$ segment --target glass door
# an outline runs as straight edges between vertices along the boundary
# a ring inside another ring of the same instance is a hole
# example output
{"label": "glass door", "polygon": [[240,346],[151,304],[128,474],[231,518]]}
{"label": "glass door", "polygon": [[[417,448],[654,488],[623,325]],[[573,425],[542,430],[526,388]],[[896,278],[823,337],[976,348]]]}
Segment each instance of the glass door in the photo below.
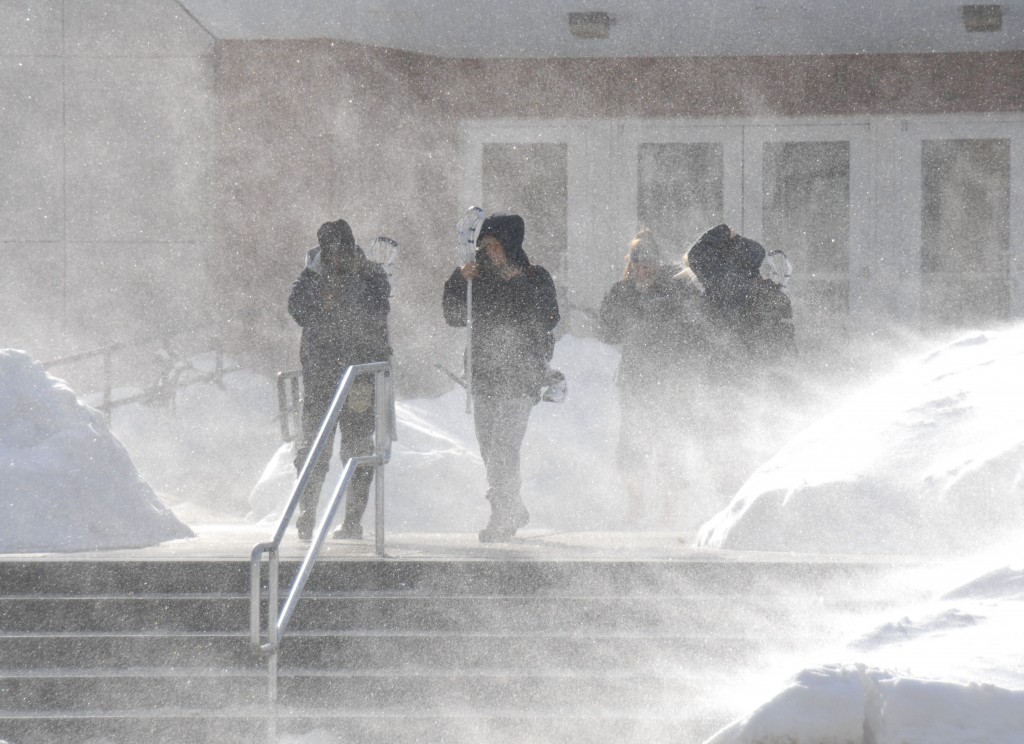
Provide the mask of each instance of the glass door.
{"label": "glass door", "polygon": [[802,343],[815,345],[844,334],[861,310],[863,272],[857,270],[871,250],[868,208],[870,161],[868,125],[808,125],[750,126],[744,129],[744,200],[742,233],[762,243],[767,250],[782,249],[794,266],[788,290],[794,305],[794,323]]}
{"label": "glass door", "polygon": [[1022,315],[1022,233],[1024,222],[1021,212],[1010,207],[1024,195],[1024,132],[1018,123],[960,121],[910,121],[904,129],[904,157],[910,165],[905,169],[904,186],[909,195],[907,232],[914,250],[918,284],[917,319],[920,329],[979,328],[998,326]]}
{"label": "glass door", "polygon": [[626,229],[620,251],[624,256],[625,242],[638,230],[645,227],[651,229],[659,243],[665,260],[679,263],[687,249],[708,229],[724,222],[737,225],[740,221],[742,196],[742,128],[738,126],[640,122],[625,125],[615,146],[617,172],[633,188],[618,201],[620,222]]}

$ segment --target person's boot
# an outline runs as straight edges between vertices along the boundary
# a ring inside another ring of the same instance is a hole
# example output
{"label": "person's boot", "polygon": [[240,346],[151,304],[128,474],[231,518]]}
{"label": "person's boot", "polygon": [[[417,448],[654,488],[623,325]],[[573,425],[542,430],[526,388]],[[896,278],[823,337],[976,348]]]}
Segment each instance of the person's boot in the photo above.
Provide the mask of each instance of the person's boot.
{"label": "person's boot", "polygon": [[311,514],[307,512],[300,512],[297,522],[298,538],[303,541],[310,541],[312,538],[312,533],[315,526],[315,512]]}
{"label": "person's boot", "polygon": [[372,470],[369,477],[361,473],[357,473],[350,484],[345,503],[345,516],[342,526],[335,531],[334,535],[335,539],[350,540],[361,540],[363,536],[363,530],[361,522],[369,499],[369,489],[372,478]]}
{"label": "person's boot", "polygon": [[493,510],[491,517],[484,529],[479,532],[479,541],[482,543],[496,543],[509,542],[515,534],[515,528],[511,525],[507,519],[497,515]]}
{"label": "person's boot", "polygon": [[509,542],[518,528],[525,525],[529,520],[529,514],[522,502],[517,499],[515,505],[511,504],[508,498],[502,495],[492,493],[488,495],[488,499],[491,503],[492,510],[488,525],[478,534],[481,543]]}
{"label": "person's boot", "polygon": [[326,476],[326,470],[322,468],[316,468],[312,473],[301,497],[298,509],[297,525],[299,540],[310,541],[316,525],[318,507],[321,489]]}
{"label": "person's boot", "polygon": [[513,529],[516,530],[520,529],[528,524],[530,520],[530,515],[527,508],[521,499],[517,498],[514,504],[510,518]]}

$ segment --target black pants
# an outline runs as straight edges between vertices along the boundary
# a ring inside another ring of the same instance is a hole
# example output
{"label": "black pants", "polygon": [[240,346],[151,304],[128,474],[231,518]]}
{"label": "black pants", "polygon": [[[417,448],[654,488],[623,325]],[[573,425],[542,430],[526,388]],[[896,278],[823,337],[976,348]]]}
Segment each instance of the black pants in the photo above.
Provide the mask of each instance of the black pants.
{"label": "black pants", "polygon": [[[357,379],[340,414],[337,427],[340,438],[339,453],[343,463],[350,457],[371,455],[374,450],[375,413],[373,405],[374,389],[372,378],[362,377]],[[307,384],[303,395],[302,418],[303,437],[294,462],[298,473],[303,467],[336,392],[336,386]],[[311,529],[315,524],[320,493],[329,468],[330,453],[335,432],[331,431],[319,460],[313,469],[299,505],[298,525],[300,530]],[[346,494],[345,525],[354,525],[360,523],[369,499],[369,491],[374,471],[373,467],[359,466],[353,475]]]}

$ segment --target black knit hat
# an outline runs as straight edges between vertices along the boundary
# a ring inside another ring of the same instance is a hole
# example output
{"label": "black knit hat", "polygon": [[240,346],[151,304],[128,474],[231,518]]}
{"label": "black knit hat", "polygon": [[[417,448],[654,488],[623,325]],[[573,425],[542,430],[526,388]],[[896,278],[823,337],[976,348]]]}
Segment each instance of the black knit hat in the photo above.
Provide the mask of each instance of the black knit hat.
{"label": "black knit hat", "polygon": [[348,223],[342,219],[331,222],[325,222],[317,231],[318,242],[321,248],[325,252],[336,249],[347,252],[352,252],[355,247],[355,241],[353,233]]}

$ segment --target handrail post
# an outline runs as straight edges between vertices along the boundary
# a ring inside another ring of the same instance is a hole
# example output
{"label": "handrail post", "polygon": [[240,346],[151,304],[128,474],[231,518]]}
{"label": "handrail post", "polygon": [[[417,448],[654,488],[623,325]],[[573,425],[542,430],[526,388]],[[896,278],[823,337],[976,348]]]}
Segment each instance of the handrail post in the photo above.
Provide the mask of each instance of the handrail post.
{"label": "handrail post", "polygon": [[390,385],[390,376],[383,371],[375,372],[375,441],[374,454],[380,456],[380,460],[375,466],[374,480],[375,486],[374,504],[375,508],[375,554],[382,559],[385,555],[384,537],[385,523],[384,483],[385,446],[390,449],[391,432],[388,423],[388,390],[385,386]]}
{"label": "handrail post", "polygon": [[281,428],[282,440],[286,442],[293,440],[290,434],[290,426],[288,405],[286,389],[286,376],[284,372],[278,372],[277,379],[278,409],[281,417],[280,424]]}
{"label": "handrail post", "polygon": [[[291,378],[292,404],[295,414],[296,434],[301,431],[301,395],[298,375]],[[293,435],[292,439],[296,438]]]}
{"label": "handrail post", "polygon": [[[392,406],[394,392],[390,364],[386,361],[349,366],[343,376],[309,453],[299,472],[296,483],[271,541],[253,547],[250,570],[250,608],[251,640],[254,647],[275,657],[269,669],[271,676],[276,676],[276,654],[282,642],[293,612],[352,477],[358,467],[373,467],[377,484],[375,504],[376,526],[376,553],[384,558],[384,480],[383,465],[390,460],[393,423]],[[279,578],[280,546],[310,478],[313,468],[323,453],[329,434],[333,432],[354,380],[362,374],[373,374],[375,382],[375,424],[374,453],[369,456],[353,456],[346,461],[340,481],[329,499],[327,509],[315,528],[313,540],[287,594],[283,607],[279,605]],[[262,556],[265,551],[268,555],[267,643],[262,643],[260,615]],[[276,678],[269,683],[268,694],[276,697]]]}
{"label": "handrail post", "polygon": [[104,351],[103,359],[104,371],[103,407],[107,424],[111,424],[112,418],[112,356],[116,346],[108,346]]}

